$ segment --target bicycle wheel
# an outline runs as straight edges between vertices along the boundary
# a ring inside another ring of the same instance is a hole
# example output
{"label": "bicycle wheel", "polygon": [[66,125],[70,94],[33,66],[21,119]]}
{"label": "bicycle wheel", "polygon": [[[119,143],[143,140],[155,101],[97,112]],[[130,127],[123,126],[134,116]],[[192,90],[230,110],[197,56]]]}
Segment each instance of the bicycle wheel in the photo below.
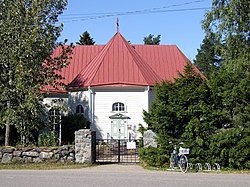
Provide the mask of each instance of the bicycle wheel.
{"label": "bicycle wheel", "polygon": [[186,156],[185,155],[181,155],[179,163],[180,170],[184,173],[186,173],[188,168],[188,161]]}

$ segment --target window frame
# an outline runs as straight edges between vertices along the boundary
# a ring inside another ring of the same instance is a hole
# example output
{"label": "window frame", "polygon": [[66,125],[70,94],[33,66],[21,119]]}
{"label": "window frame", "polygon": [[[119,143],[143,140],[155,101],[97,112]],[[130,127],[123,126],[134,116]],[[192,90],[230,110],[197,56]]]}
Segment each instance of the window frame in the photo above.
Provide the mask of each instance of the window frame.
{"label": "window frame", "polygon": [[116,102],[112,104],[112,112],[126,112],[126,108],[124,103],[120,102]]}
{"label": "window frame", "polygon": [[51,126],[52,130],[54,131],[56,130],[56,126],[59,125],[60,125],[61,121],[61,116],[62,116],[61,112],[58,108],[54,108],[52,107],[48,112],[48,121]]}
{"label": "window frame", "polygon": [[85,109],[84,111],[84,107],[80,104],[79,103],[76,107],[76,114],[79,115],[84,115]]}

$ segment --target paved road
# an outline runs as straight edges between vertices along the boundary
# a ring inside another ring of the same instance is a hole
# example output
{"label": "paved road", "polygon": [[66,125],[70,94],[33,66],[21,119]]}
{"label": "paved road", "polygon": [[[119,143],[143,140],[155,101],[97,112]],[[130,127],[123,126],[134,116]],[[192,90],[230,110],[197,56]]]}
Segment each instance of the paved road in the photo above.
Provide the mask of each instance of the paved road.
{"label": "paved road", "polygon": [[0,186],[3,187],[70,187],[78,186],[87,187],[128,187],[162,187],[160,186],[169,187],[215,187],[250,187],[250,175],[244,174],[225,174],[209,173],[211,174],[203,173],[187,173],[160,171],[146,170],[137,165],[103,165],[94,167],[72,170],[0,170]]}

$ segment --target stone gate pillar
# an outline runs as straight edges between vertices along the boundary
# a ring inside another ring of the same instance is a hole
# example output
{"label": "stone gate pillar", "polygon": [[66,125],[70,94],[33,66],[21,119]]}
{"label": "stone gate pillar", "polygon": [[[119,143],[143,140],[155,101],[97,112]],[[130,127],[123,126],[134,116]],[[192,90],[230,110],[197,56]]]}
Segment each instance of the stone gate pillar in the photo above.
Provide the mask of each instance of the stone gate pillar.
{"label": "stone gate pillar", "polygon": [[156,135],[152,130],[148,130],[144,132],[143,139],[143,144],[144,148],[151,146],[153,147],[157,147],[157,143],[155,137],[156,139]]}
{"label": "stone gate pillar", "polygon": [[77,131],[75,131],[75,162],[78,163],[88,163],[92,162],[91,151],[91,141],[92,137],[91,134],[91,130],[89,129],[81,129]]}

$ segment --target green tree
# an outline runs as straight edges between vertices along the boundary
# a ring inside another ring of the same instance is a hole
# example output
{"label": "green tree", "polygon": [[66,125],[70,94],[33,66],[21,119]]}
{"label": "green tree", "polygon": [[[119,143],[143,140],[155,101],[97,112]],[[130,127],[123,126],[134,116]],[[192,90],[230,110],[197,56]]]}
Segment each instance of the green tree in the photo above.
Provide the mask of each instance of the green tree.
{"label": "green tree", "polygon": [[[249,40],[249,5],[249,1],[227,0],[222,1],[214,0],[212,10],[207,13],[203,22],[203,27],[206,32],[206,37],[201,48],[198,61],[203,63],[202,58],[213,65],[212,62],[214,54],[218,54],[222,61],[218,70],[213,71],[214,68],[210,69],[209,74],[210,80],[204,80],[187,66],[183,75],[171,82],[164,82],[156,86],[156,99],[148,113],[144,111],[144,120],[148,123],[149,127],[157,133],[157,140],[161,148],[168,150],[167,154],[170,155],[170,148],[169,141],[176,142],[183,142],[191,148],[190,158],[192,162],[209,162],[213,163],[217,162],[225,167],[238,168],[250,168],[250,150],[249,146],[250,140],[250,107],[249,103],[250,93],[250,77],[249,69],[250,65]],[[157,152],[161,153],[161,149]]]}
{"label": "green tree", "polygon": [[[243,59],[238,59],[236,63],[228,62],[226,67],[222,67],[217,71],[212,72],[210,81],[202,79],[189,65],[185,69],[184,74],[180,74],[173,82],[163,82],[155,87],[156,98],[148,112],[144,112],[144,120],[148,124],[148,128],[153,130],[157,135],[158,148],[153,150],[156,152],[152,158],[149,154],[141,156],[149,161],[145,163],[156,165],[162,164],[163,155],[169,155],[173,149],[173,145],[182,142],[191,149],[189,160],[193,163],[202,162],[218,163],[224,167],[246,169],[250,169],[250,150],[249,146],[250,140],[250,99],[250,86],[249,62]],[[149,150],[144,150],[140,154],[147,154]],[[152,163],[151,159],[152,159],[160,163]]]}
{"label": "green tree", "polygon": [[250,16],[250,4],[249,0],[222,0],[224,1],[212,0],[212,9],[205,14],[205,18],[203,21],[203,29],[206,31],[207,35],[214,33],[218,44],[221,43],[221,45],[216,45],[216,50],[222,55],[222,59],[228,59],[232,60],[242,56],[247,57],[248,61],[250,58],[250,44],[249,40],[250,22],[249,24]]}
{"label": "green tree", "polygon": [[149,34],[149,36],[143,38],[145,39],[143,40],[145,45],[159,45],[160,43],[160,39],[161,35],[159,35],[156,37],[153,36],[155,35]]}
{"label": "green tree", "polygon": [[[156,99],[153,103],[148,112],[144,112],[144,119],[148,124],[148,128],[156,132],[157,136],[159,160],[161,160],[163,154],[170,155],[173,145],[168,142],[176,144],[184,141],[184,146],[188,146],[191,150],[189,157],[190,161],[194,163],[201,162],[220,163],[223,167],[240,168],[250,168],[249,156],[250,154],[250,149],[248,145],[250,141],[250,107],[249,103],[250,93],[250,86],[249,62],[243,59],[238,59],[238,63],[227,63],[226,68],[222,67],[217,71],[213,72],[209,81],[202,79],[189,65],[185,69],[184,74],[180,74],[173,82],[166,82],[156,85],[155,89],[156,95]],[[148,155],[143,155],[143,158],[148,158]],[[146,154],[147,150],[142,153]]]}
{"label": "green tree", "polygon": [[208,140],[212,133],[217,129],[218,123],[216,113],[209,113],[214,110],[212,94],[206,80],[205,80],[197,73],[193,69],[191,65],[187,65],[183,74],[179,74],[179,77],[173,82],[164,82],[155,87],[156,99],[148,113],[144,111],[144,119],[148,124],[148,128],[153,130],[157,135],[157,141],[161,147],[167,151],[166,153],[168,156],[173,149],[173,144],[168,143],[171,142],[177,144],[184,141],[186,146],[190,147],[192,151],[190,157],[201,161],[205,156],[208,149]]}
{"label": "green tree", "polygon": [[194,61],[194,65],[208,78],[210,78],[211,71],[214,69],[218,69],[220,66],[221,61],[220,56],[220,55],[215,53],[216,41],[214,35],[215,34],[212,34],[208,36],[205,36],[200,47]]}
{"label": "green tree", "polygon": [[[43,96],[41,91],[45,86],[50,85],[55,87],[63,84],[59,81],[63,78],[56,72],[67,65],[69,56],[71,53],[71,46],[66,47],[61,43],[55,42],[59,36],[63,26],[57,24],[58,18],[67,4],[66,0],[53,1],[49,0],[19,0],[15,1],[7,0],[2,0],[0,3],[0,44],[2,47],[0,53],[0,68],[2,73],[0,80],[0,90],[1,94],[0,103],[0,124],[6,126],[5,145],[9,144],[8,136],[9,132],[9,126],[14,125],[25,143],[32,134],[32,130],[37,130],[40,121],[42,110],[42,102]],[[52,50],[58,47],[62,48],[58,56],[52,56]]]}
{"label": "green tree", "polygon": [[227,62],[225,67],[222,68],[217,72],[213,74],[210,80],[210,84],[213,91],[216,95],[217,101],[217,105],[221,105],[221,110],[217,112],[220,113],[220,118],[223,119],[221,126],[217,133],[213,135],[210,146],[212,159],[217,162],[221,163],[226,166],[233,168],[250,168],[250,150],[249,146],[245,146],[250,143],[250,88],[250,75],[249,70],[250,64],[248,60],[242,59],[238,59],[231,62]]}
{"label": "green tree", "polygon": [[250,56],[249,34],[250,28],[249,20],[250,10],[250,2],[247,0],[228,0],[220,1],[214,0],[213,3],[212,10],[206,13],[203,23],[203,27],[208,35],[214,34],[217,42],[215,50],[219,52],[222,58],[222,61],[220,70],[211,74],[210,84],[216,99],[216,105],[221,107],[221,111],[217,110],[222,120],[221,125],[222,127],[212,137],[210,146],[211,154],[214,160],[221,163],[225,166],[240,168],[250,168],[249,158],[250,148],[244,144],[249,144],[250,113],[249,94],[250,76],[249,78]]}
{"label": "green tree", "polygon": [[90,34],[86,31],[81,35],[80,36],[79,42],[76,42],[77,45],[94,45],[95,44],[95,40],[94,42],[93,38],[91,38]]}

